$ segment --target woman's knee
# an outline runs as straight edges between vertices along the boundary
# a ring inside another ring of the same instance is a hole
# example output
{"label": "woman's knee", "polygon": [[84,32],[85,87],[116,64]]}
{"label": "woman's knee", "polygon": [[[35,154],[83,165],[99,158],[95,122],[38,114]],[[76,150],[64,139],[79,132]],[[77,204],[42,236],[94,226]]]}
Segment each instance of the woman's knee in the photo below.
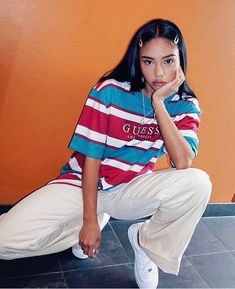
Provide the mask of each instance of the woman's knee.
{"label": "woman's knee", "polygon": [[190,182],[192,186],[192,191],[196,191],[195,192],[198,198],[202,201],[204,200],[208,202],[211,194],[212,184],[210,180],[209,175],[204,171],[200,169],[194,168],[189,168],[188,170],[187,168],[190,178]]}

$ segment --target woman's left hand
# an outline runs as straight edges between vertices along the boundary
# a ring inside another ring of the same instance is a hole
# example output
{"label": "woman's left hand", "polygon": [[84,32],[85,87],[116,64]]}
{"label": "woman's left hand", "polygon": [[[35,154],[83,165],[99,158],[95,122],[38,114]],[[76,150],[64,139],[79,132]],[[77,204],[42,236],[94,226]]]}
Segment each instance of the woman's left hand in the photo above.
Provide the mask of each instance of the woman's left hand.
{"label": "woman's left hand", "polygon": [[183,72],[181,67],[180,67],[176,69],[175,77],[173,80],[162,87],[154,91],[154,92],[152,95],[152,97],[153,105],[157,104],[160,101],[162,101],[169,96],[177,92],[180,86],[185,80],[185,76]]}

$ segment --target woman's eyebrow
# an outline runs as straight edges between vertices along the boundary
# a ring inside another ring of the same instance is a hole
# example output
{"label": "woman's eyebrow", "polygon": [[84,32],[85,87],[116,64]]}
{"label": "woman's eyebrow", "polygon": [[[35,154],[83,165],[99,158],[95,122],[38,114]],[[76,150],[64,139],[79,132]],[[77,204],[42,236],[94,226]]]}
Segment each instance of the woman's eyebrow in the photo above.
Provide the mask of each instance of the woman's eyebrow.
{"label": "woman's eyebrow", "polygon": [[169,57],[173,57],[177,55],[174,54],[171,54],[167,55],[161,58],[164,59]]}
{"label": "woman's eyebrow", "polygon": [[[155,58],[154,57],[146,56],[142,56],[140,57],[144,59],[155,60]],[[164,59],[170,57],[176,57],[176,55],[174,54],[171,54],[167,55],[161,58]]]}
{"label": "woman's eyebrow", "polygon": [[147,59],[154,60],[155,58],[148,56],[141,56],[141,58]]}

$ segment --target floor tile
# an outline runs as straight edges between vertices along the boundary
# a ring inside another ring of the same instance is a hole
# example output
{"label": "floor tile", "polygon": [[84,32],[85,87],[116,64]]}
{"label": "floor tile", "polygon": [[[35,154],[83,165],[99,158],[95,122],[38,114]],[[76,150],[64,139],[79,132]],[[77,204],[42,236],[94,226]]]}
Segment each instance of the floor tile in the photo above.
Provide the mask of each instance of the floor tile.
{"label": "floor tile", "polygon": [[101,267],[111,265],[115,265],[127,263],[131,263],[127,256],[123,248],[120,243],[109,224],[108,223],[102,232],[100,251],[96,258],[92,259],[92,258],[81,260],[77,258],[72,254],[71,249],[69,249],[63,252],[59,253],[59,257],[62,269],[64,271],[80,269],[86,269],[90,268]]}
{"label": "floor tile", "polygon": [[184,257],[182,261],[182,262],[179,273],[176,277],[176,275],[164,273],[163,271],[159,270],[159,288],[209,288],[208,284],[205,281],[187,258],[188,257]]}
{"label": "floor tile", "polygon": [[[128,239],[127,234],[128,227],[133,223],[142,221],[143,220],[127,221],[123,221],[111,220],[102,232],[101,248],[99,254],[96,259],[92,259],[80,260],[73,256],[70,249],[60,253],[50,255],[31,258],[27,258],[10,261],[0,260],[0,288],[96,288],[137,288],[134,276],[133,266],[134,254]],[[159,288],[235,288],[235,217],[204,217],[199,223],[182,260],[180,271],[178,276],[167,274],[159,270],[160,277]]]}
{"label": "floor tile", "polygon": [[228,250],[235,250],[235,216],[230,216],[232,217],[203,218],[203,222],[213,233],[223,244]]}
{"label": "floor tile", "polygon": [[52,274],[38,275],[21,278],[11,278],[5,279],[7,278],[1,279],[0,277],[0,288],[68,288],[67,285],[66,281],[62,273],[54,273]]}
{"label": "floor tile", "polygon": [[65,272],[64,274],[69,288],[100,288],[138,288],[135,279],[133,269],[133,265],[129,264],[130,265],[124,265],[112,266],[105,268],[99,268],[87,270]]}
{"label": "floor tile", "polygon": [[222,253],[206,255],[188,257],[194,266],[203,278],[211,288],[235,288],[235,256],[228,252],[226,253]]}
{"label": "floor tile", "polygon": [[212,253],[225,252],[229,250],[215,237],[215,236],[207,227],[202,221],[200,221],[197,226],[195,230],[191,240],[184,254],[188,256],[193,255],[198,255]]}
{"label": "floor tile", "polygon": [[137,222],[138,221],[114,221],[110,223],[114,231],[121,243],[124,248],[127,255],[131,262],[134,262],[134,253],[128,238],[127,232],[130,225]]}
{"label": "floor tile", "polygon": [[16,277],[28,275],[40,274],[44,273],[61,272],[61,269],[59,261],[58,254],[52,254],[50,255],[40,256],[29,258],[25,258],[13,260],[0,260],[0,278],[3,277]]}

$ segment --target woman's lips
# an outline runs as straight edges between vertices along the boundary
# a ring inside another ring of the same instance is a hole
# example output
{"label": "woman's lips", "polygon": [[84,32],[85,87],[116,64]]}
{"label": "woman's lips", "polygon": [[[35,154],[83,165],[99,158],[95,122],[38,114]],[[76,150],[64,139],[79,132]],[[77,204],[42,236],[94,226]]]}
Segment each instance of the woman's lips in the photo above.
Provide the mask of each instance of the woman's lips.
{"label": "woman's lips", "polygon": [[167,82],[159,81],[154,81],[156,82],[152,82],[152,83],[154,87],[161,87],[165,85],[166,83]]}

